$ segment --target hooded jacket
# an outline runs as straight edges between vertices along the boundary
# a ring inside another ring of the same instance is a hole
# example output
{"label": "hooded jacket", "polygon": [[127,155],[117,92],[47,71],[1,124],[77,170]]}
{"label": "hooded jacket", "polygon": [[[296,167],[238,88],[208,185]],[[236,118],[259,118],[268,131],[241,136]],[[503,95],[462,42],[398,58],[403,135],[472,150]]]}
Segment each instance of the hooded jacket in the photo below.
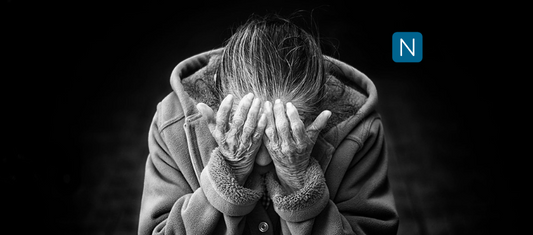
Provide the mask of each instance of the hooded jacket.
{"label": "hooded jacket", "polygon": [[[159,103],[150,128],[148,141],[149,153],[147,160],[139,223],[139,234],[345,234],[397,234],[398,217],[392,192],[387,179],[387,157],[381,120],[375,109],[377,102],[377,91],[371,80],[358,70],[336,59],[325,57],[333,65],[328,73],[328,94],[341,94],[338,98],[330,100],[329,107],[344,107],[349,102],[353,112],[332,113],[327,125],[318,138],[311,155],[313,160],[306,172],[306,182],[302,189],[293,193],[286,193],[271,173],[267,177],[251,174],[244,186],[238,185],[226,161],[212,150],[218,147],[207,126],[207,120],[196,108],[197,102],[203,102],[216,109],[218,105],[209,84],[213,84],[223,48],[196,55],[179,63],[173,71],[170,80],[173,91]],[[266,208],[260,203],[262,196],[268,196],[272,203]],[[338,93],[341,87],[345,92]]]}

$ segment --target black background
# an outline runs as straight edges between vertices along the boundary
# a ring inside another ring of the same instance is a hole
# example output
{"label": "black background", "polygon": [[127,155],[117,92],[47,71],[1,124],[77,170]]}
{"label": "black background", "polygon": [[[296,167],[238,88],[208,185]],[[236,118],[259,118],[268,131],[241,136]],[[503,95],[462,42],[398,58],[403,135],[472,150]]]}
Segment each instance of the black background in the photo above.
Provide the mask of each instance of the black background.
{"label": "black background", "polygon": [[[493,171],[505,171],[498,162],[496,144],[499,130],[493,125],[496,121],[493,112],[504,97],[498,90],[485,88],[489,82],[485,76],[472,70],[480,57],[478,35],[480,19],[470,16],[471,10],[445,3],[412,4],[404,3],[390,5],[348,1],[320,2],[288,2],[282,1],[230,3],[195,1],[179,4],[127,4],[8,1],[3,4],[3,20],[4,94],[4,122],[8,129],[6,152],[2,157],[2,180],[4,201],[7,205],[7,226],[24,230],[49,230],[58,233],[116,234],[136,232],[145,159],[148,153],[146,141],[148,128],[157,103],[171,91],[168,79],[173,67],[182,60],[195,54],[222,46],[233,30],[252,14],[279,13],[282,17],[301,9],[304,16],[312,15],[321,37],[325,53],[352,65],[372,78],[380,91],[380,106],[393,151],[399,155],[408,153],[404,149],[446,149],[439,153],[423,156],[427,174],[436,169],[445,172],[446,190],[436,190],[440,199],[423,197],[415,186],[407,188],[411,204],[415,198],[443,202],[439,210],[421,207],[406,207],[401,195],[396,195],[400,214],[407,227],[400,226],[400,234],[465,234],[475,231],[495,231],[485,225],[505,219],[499,212],[511,207],[512,202],[500,203],[501,187],[507,182]],[[392,62],[391,40],[393,32],[414,31],[423,33],[424,51],[422,62],[413,64]],[[412,174],[401,165],[420,160],[405,157],[391,162],[391,182],[416,182],[425,175],[403,176]],[[398,139],[408,138],[404,123],[409,126],[436,127],[423,130],[422,141],[403,144]],[[422,184],[421,189],[439,188],[439,182],[427,181]],[[415,118],[400,114],[410,109]],[[516,189],[504,186],[506,193]],[[444,229],[435,229],[435,222]]]}

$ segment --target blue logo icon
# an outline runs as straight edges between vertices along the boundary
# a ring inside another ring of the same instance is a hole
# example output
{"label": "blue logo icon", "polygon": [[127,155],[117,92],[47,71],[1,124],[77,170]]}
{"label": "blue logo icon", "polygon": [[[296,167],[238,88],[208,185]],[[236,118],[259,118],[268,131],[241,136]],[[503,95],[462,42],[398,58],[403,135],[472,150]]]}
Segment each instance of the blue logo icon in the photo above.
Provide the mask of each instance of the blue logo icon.
{"label": "blue logo icon", "polygon": [[423,41],[422,34],[418,32],[397,32],[393,34],[392,41],[392,53],[393,61],[399,63],[417,63],[422,60],[423,50]]}

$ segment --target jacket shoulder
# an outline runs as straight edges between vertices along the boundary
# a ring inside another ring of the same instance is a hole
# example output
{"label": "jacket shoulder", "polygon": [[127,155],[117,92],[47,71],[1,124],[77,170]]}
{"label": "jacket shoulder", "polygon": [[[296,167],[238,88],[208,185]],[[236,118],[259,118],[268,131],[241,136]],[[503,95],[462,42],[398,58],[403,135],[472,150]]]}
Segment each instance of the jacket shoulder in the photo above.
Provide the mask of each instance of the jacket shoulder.
{"label": "jacket shoulder", "polygon": [[178,97],[174,92],[171,92],[158,104],[157,109],[157,122],[156,122],[158,126],[160,131],[163,131],[167,127],[184,119],[184,112]]}

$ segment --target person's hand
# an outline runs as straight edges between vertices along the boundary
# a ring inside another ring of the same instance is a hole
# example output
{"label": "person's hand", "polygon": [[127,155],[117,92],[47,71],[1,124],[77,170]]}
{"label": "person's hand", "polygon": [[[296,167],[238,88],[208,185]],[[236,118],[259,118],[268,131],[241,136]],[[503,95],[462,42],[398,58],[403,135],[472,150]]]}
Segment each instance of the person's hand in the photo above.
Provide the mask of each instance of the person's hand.
{"label": "person's hand", "polygon": [[256,154],[261,144],[264,131],[266,124],[266,118],[263,114],[259,119],[259,114],[261,107],[261,100],[250,93],[241,99],[231,121],[229,120],[233,104],[233,96],[229,95],[221,102],[215,119],[213,110],[205,104],[201,103],[197,105],[198,110],[207,118],[210,131],[218,145],[218,150],[229,164],[232,169],[239,184],[243,185],[253,168]]}
{"label": "person's hand", "polygon": [[268,121],[263,142],[273,160],[278,177],[282,186],[291,193],[300,189],[304,186],[305,176],[305,172],[309,164],[311,153],[319,133],[326,125],[327,121],[331,115],[331,112],[326,110],[319,114],[312,124],[306,128],[300,118],[296,107],[290,102],[286,104],[286,110],[280,100],[276,100],[273,109],[271,103],[267,101],[265,104],[265,109],[264,113]]}

